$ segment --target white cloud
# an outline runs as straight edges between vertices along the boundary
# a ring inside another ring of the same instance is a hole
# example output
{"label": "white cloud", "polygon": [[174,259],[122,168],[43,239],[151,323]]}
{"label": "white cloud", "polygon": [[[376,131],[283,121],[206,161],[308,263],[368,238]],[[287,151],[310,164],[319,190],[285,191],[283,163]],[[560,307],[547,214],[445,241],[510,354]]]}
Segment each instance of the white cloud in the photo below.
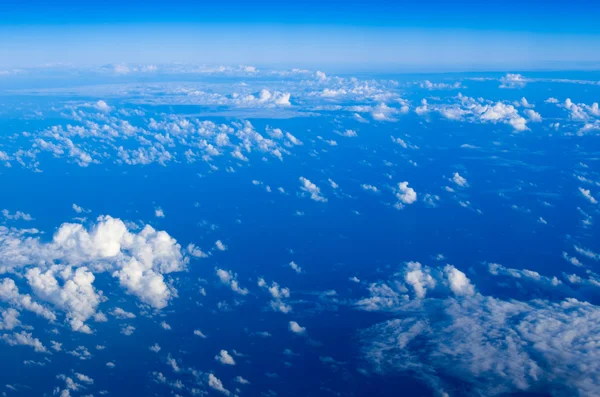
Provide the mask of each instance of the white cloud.
{"label": "white cloud", "polygon": [[209,256],[199,248],[193,244],[191,242],[186,248],[187,253],[191,256],[197,258],[206,258]]}
{"label": "white cloud", "polygon": [[86,265],[90,272],[109,271],[127,291],[158,310],[166,306],[171,297],[171,287],[165,283],[163,274],[185,270],[188,259],[183,256],[180,245],[164,231],[158,231],[147,225],[138,233],[131,233],[122,220],[102,215],[88,231],[81,224],[65,223],[59,228],[50,243],[43,243],[37,238],[22,239],[19,234],[0,229],[0,241],[7,243],[0,246],[0,269],[8,270],[33,265],[42,265],[53,261],[63,263],[65,267],[78,267]]}
{"label": "white cloud", "polygon": [[244,378],[240,376],[238,376],[233,380],[236,382],[240,384],[245,385],[250,384],[250,382]]}
{"label": "white cloud", "polygon": [[295,321],[290,321],[289,324],[289,330],[294,333],[298,334],[303,335],[306,333],[306,328],[301,326]]}
{"label": "white cloud", "polygon": [[427,267],[423,268],[419,262],[408,262],[406,265],[406,270],[404,276],[404,281],[413,289],[414,293],[417,298],[425,298],[428,288],[433,288],[436,286],[436,282],[430,273],[429,269]]}
{"label": "white cloud", "polygon": [[379,191],[377,187],[373,185],[367,184],[362,184],[361,186],[363,190],[370,191],[374,193],[378,193]]}
{"label": "white cloud", "polygon": [[74,203],[72,206],[73,210],[77,213],[87,213],[91,211],[87,210],[80,206]]}
{"label": "white cloud", "polygon": [[[99,305],[101,297],[92,285],[95,278],[93,274],[85,267],[81,267],[74,270],[71,266],[64,266],[54,265],[44,272],[37,268],[32,268],[27,271],[25,276],[31,288],[38,298],[51,303],[57,308],[67,313],[67,318],[73,330],[85,333],[91,333],[90,327],[84,322],[95,314],[97,306]],[[62,287],[56,277],[57,275],[62,282]]]}
{"label": "white cloud", "polygon": [[208,376],[207,382],[209,387],[228,396],[231,394],[229,390],[225,389],[220,379],[219,379],[211,373]]}
{"label": "white cloud", "polygon": [[7,308],[9,309],[0,310],[0,330],[11,330],[20,325],[19,316],[19,312],[12,308]]}
{"label": "white cloud", "polygon": [[224,251],[227,250],[227,246],[223,243],[222,242],[221,240],[217,240],[215,243],[215,247],[220,251]]}
{"label": "white cloud", "polygon": [[452,180],[455,184],[461,187],[467,187],[468,185],[468,181],[457,172],[456,171],[453,175]]}
{"label": "white cloud", "polygon": [[460,296],[473,295],[475,292],[474,287],[464,273],[454,267],[450,265],[446,265],[444,269],[450,288],[455,295]]}
{"label": "white cloud", "polygon": [[417,195],[416,191],[412,188],[408,187],[409,182],[405,181],[398,184],[398,189],[396,193],[396,196],[399,201],[400,202],[395,205],[399,208],[403,208],[403,204],[410,204],[414,203],[417,199]]}
{"label": "white cloud", "polygon": [[597,204],[599,202],[591,195],[591,191],[589,189],[579,188],[579,190],[583,197],[585,197],[589,202],[593,204]]}
{"label": "white cloud", "polygon": [[155,343],[155,344],[149,347],[149,351],[150,350],[156,353],[160,352],[161,348],[158,343]]}
{"label": "white cloud", "polygon": [[503,88],[521,88],[525,86],[527,81],[522,75],[518,74],[513,74],[509,73],[504,76],[505,77],[500,78],[501,85],[498,87]]}
{"label": "white cloud", "polygon": [[112,111],[113,108],[109,106],[106,102],[102,100],[99,100],[92,106],[96,109],[102,112],[103,112],[107,113]]}
{"label": "white cloud", "polygon": [[315,201],[322,202],[327,202],[327,200],[321,193],[319,188],[313,183],[309,180],[303,177],[299,178],[301,185],[301,190],[306,192],[310,194],[310,198]]}
{"label": "white cloud", "polygon": [[13,279],[5,278],[0,281],[0,300],[8,303],[20,309],[24,309],[32,312],[51,321],[56,321],[56,315],[50,310],[36,302],[32,298],[29,294],[20,294],[18,289]]}
{"label": "white cloud", "polygon": [[[600,307],[571,298],[558,302],[536,299],[525,302],[498,299],[478,293],[464,273],[449,265],[442,268],[431,268],[411,262],[403,266],[396,279],[372,284],[369,289],[370,296],[357,302],[357,308],[401,313],[401,317],[378,324],[360,333],[364,344],[363,353],[376,373],[395,371],[420,378],[441,396],[458,381],[473,395],[493,396],[532,391],[557,396],[595,396],[600,388],[600,351],[593,340],[600,331]],[[489,266],[492,274],[501,275],[556,285],[556,277],[545,277],[526,269],[511,269],[495,264]],[[568,280],[580,284],[586,281],[573,274]],[[414,299],[409,298],[405,284],[413,288]],[[425,292],[426,285],[436,293]]]}
{"label": "white cloud", "polygon": [[12,346],[22,345],[23,346],[29,346],[33,348],[35,352],[42,353],[49,353],[48,349],[45,347],[39,339],[33,337],[32,334],[25,331],[21,331],[20,333],[7,334],[3,334],[1,337],[6,343]]}
{"label": "white cloud", "polygon": [[540,114],[537,112],[531,109],[528,109],[524,112],[531,122],[542,122],[542,118]]}
{"label": "white cloud", "polygon": [[7,209],[3,209],[1,213],[4,218],[8,220],[15,220],[32,221],[33,217],[29,214],[25,213],[21,211],[17,211],[14,213],[10,213]]}
{"label": "white cloud", "polygon": [[286,314],[292,312],[292,307],[283,300],[289,298],[291,294],[289,289],[284,287],[280,287],[278,283],[272,282],[270,286],[267,283],[263,278],[258,278],[258,286],[267,290],[273,299],[270,302],[270,306],[272,310],[281,312]]}
{"label": "white cloud", "polygon": [[172,329],[170,325],[164,321],[163,320],[160,324],[161,328],[163,328],[165,330],[170,330]]}
{"label": "white cloud", "polygon": [[302,273],[302,268],[297,264],[293,261],[291,261],[288,265],[289,267],[297,273],[299,274]]}
{"label": "white cloud", "polygon": [[227,351],[228,350],[221,350],[219,354],[215,356],[215,360],[225,365],[235,365],[236,363],[234,359]]}
{"label": "white cloud", "polygon": [[237,280],[237,275],[229,271],[216,268],[216,274],[219,279],[224,285],[228,285],[233,291],[241,295],[248,295],[248,290],[240,286]]}
{"label": "white cloud", "polygon": [[193,333],[194,335],[204,339],[207,338],[205,334],[200,330],[197,329],[193,331]]}

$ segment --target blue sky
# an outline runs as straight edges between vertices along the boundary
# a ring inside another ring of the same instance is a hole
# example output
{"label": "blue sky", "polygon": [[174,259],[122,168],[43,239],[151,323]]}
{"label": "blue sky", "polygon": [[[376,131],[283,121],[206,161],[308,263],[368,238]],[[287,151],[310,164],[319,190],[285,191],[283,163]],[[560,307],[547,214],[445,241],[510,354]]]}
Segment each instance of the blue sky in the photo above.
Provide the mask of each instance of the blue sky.
{"label": "blue sky", "polygon": [[112,63],[243,63],[305,66],[328,65],[335,70],[369,68],[413,70],[424,68],[431,70],[566,69],[594,68],[600,58],[600,31],[597,25],[598,7],[585,2],[509,2],[493,3],[468,1],[454,2],[374,2],[342,1],[329,2],[307,1],[295,3],[263,1],[246,3],[240,1],[201,3],[182,1],[116,2],[91,3],[74,1],[43,2],[39,1],[3,2],[0,33],[8,39],[0,43],[0,64],[4,67],[23,67],[51,63],[66,63],[78,65]]}

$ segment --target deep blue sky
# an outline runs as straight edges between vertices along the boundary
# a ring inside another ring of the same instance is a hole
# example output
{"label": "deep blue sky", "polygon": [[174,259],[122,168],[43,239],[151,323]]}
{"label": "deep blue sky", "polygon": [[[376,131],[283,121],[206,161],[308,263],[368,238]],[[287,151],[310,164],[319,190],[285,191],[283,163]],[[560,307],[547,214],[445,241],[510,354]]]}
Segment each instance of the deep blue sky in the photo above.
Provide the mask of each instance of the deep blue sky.
{"label": "deep blue sky", "polygon": [[591,2],[575,1],[568,3],[536,0],[527,2],[435,1],[321,1],[311,0],[299,2],[253,1],[196,2],[192,1],[119,1],[87,2],[63,0],[55,1],[2,1],[0,17],[0,67],[32,66],[48,63],[70,63],[74,64],[187,62],[192,63],[241,63],[310,66],[324,65],[373,67],[407,65],[411,67],[434,66],[440,69],[496,69],[500,68],[551,69],[588,68],[600,59],[600,30],[597,23],[600,7]]}

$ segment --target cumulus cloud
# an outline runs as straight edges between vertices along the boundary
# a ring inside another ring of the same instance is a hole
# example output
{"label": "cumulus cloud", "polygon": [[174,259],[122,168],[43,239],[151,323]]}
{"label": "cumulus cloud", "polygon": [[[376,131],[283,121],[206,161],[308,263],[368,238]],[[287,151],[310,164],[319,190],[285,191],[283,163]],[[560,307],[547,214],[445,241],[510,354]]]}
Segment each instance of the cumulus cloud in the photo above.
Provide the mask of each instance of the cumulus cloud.
{"label": "cumulus cloud", "polygon": [[211,373],[209,375],[208,373],[207,383],[209,387],[219,392],[228,396],[231,394],[230,391],[224,388],[223,384],[220,379],[219,379]]}
{"label": "cumulus cloud", "polygon": [[278,311],[284,313],[289,313],[292,311],[292,307],[289,304],[285,303],[285,299],[289,298],[291,294],[289,289],[284,287],[280,287],[278,283],[273,282],[269,285],[263,278],[258,278],[258,286],[268,291],[272,298],[270,304],[271,310]]}
{"label": "cumulus cloud", "polygon": [[232,272],[217,268],[215,270],[217,276],[222,284],[229,286],[231,290],[241,295],[247,295],[249,291],[245,288],[241,287],[237,279],[237,274],[232,273]]}
{"label": "cumulus cloud", "polygon": [[1,213],[4,218],[8,220],[17,220],[32,221],[33,217],[29,214],[19,211],[12,213],[6,209],[3,209]]}
{"label": "cumulus cloud", "polygon": [[362,184],[361,187],[363,190],[370,191],[374,193],[378,193],[379,191],[379,190],[376,186],[368,184]]}
{"label": "cumulus cloud", "polygon": [[457,186],[463,187],[467,187],[468,185],[468,181],[457,172],[456,171],[453,175],[452,180]]}
{"label": "cumulus cloud", "polygon": [[590,203],[595,204],[599,203],[598,202],[592,195],[590,190],[589,189],[579,188],[579,190],[582,196],[587,199]]}
{"label": "cumulus cloud", "polygon": [[18,319],[19,315],[18,311],[12,308],[9,308],[4,310],[0,310],[0,330],[11,330],[20,325],[20,320]]}
{"label": "cumulus cloud", "polygon": [[[449,265],[441,269],[415,265],[408,263],[399,273],[400,280],[375,283],[369,288],[371,296],[357,302],[358,308],[400,313],[398,318],[383,322],[361,332],[364,355],[373,373],[399,372],[419,378],[430,386],[440,396],[466,393],[475,396],[492,396],[531,391],[546,393],[553,396],[595,396],[600,388],[600,350],[592,340],[600,330],[600,309],[594,305],[571,298],[558,302],[535,300],[524,302],[500,299],[478,293],[464,273]],[[494,272],[502,272],[515,277],[536,277],[535,273],[522,270],[494,267]],[[429,276],[435,281],[435,294],[424,293],[423,284],[433,285]],[[407,286],[412,286],[413,296],[409,295]],[[416,270],[420,271],[412,277],[406,277]]]}
{"label": "cumulus cloud", "polygon": [[295,321],[290,321],[289,324],[289,330],[294,333],[296,334],[303,335],[306,333],[306,328],[301,326]]}
{"label": "cumulus cloud", "polygon": [[302,177],[299,178],[301,185],[300,189],[305,192],[309,194],[311,199],[315,201],[322,202],[327,202],[327,199],[321,194],[320,190],[316,185],[306,178]]}
{"label": "cumulus cloud", "polygon": [[2,340],[9,345],[14,346],[20,345],[23,346],[28,346],[33,348],[35,352],[42,353],[49,353],[48,349],[45,347],[39,339],[33,337],[32,334],[25,331],[22,331],[18,333],[8,334],[4,334],[1,336]]}
{"label": "cumulus cloud", "polygon": [[49,309],[34,301],[32,297],[28,294],[21,294],[13,279],[5,278],[0,281],[0,300],[8,303],[19,309],[30,311],[50,321],[55,321],[56,317],[55,313]]}
{"label": "cumulus cloud", "polygon": [[233,357],[229,354],[227,350],[221,350],[219,354],[215,356],[215,360],[225,365],[235,365],[236,363]]}
{"label": "cumulus cloud", "polygon": [[289,267],[297,273],[299,274],[302,273],[302,268],[297,264],[293,261],[291,261],[288,265]]}
{"label": "cumulus cloud", "polygon": [[404,204],[410,204],[414,203],[417,199],[417,195],[416,191],[408,186],[409,183],[406,181],[399,183],[397,191],[396,196],[399,201],[396,205],[397,208],[402,208]]}
{"label": "cumulus cloud", "polygon": [[43,272],[38,268],[30,268],[25,275],[29,285],[36,296],[45,301],[52,303],[55,307],[64,312],[73,330],[85,333],[91,333],[91,328],[84,322],[95,314],[97,307],[102,297],[93,286],[94,276],[86,267],[81,267],[74,270],[71,266],[53,266]]}
{"label": "cumulus cloud", "polygon": [[[130,232],[124,222],[109,216],[101,216],[88,230],[82,224],[66,223],[60,226],[50,242],[42,242],[39,238],[25,237],[19,232],[0,228],[0,271],[24,272],[29,285],[36,296],[64,312],[72,328],[82,332],[91,332],[90,328],[83,323],[93,315],[103,296],[93,286],[96,272],[107,272],[117,279],[126,292],[136,296],[143,302],[157,309],[165,307],[171,298],[173,289],[165,282],[163,274],[185,270],[187,260],[176,241],[165,232],[146,226],[138,233]],[[34,303],[28,295],[21,295],[11,279],[3,279],[1,298],[53,320],[55,316],[42,307]],[[47,266],[52,263],[60,264]]]}
{"label": "cumulus cloud", "polygon": [[500,78],[501,85],[498,87],[503,88],[521,88],[526,85],[527,81],[522,75],[513,73],[507,73],[504,77]]}

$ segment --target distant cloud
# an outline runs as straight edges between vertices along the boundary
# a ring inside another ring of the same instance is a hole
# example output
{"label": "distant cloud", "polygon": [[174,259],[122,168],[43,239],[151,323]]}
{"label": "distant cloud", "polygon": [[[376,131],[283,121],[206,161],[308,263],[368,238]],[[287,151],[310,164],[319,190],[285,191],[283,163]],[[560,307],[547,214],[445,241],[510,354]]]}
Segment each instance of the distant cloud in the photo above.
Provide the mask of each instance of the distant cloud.
{"label": "distant cloud", "polygon": [[310,194],[310,198],[315,201],[322,202],[327,202],[327,200],[321,193],[320,189],[316,185],[306,178],[301,177],[299,178],[301,185],[301,190]]}

